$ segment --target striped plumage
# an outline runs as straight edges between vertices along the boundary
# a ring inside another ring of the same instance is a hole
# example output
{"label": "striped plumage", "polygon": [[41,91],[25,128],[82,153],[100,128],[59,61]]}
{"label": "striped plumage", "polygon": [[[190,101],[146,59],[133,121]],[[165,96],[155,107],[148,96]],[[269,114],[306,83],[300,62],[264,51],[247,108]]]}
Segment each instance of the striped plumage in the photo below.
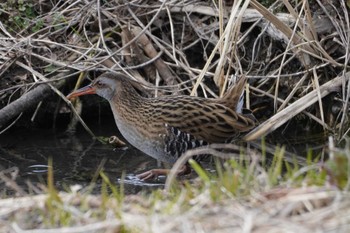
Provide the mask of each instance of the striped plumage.
{"label": "striped plumage", "polygon": [[142,97],[144,95],[139,94],[140,84],[132,80],[120,73],[104,73],[93,81],[89,86],[80,89],[70,94],[68,98],[74,97],[87,94],[97,94],[108,100],[114,115],[116,123],[121,133],[130,144],[147,154],[161,161],[173,163],[185,150],[207,143],[222,143],[231,139],[241,132],[247,131],[253,128],[255,124],[253,120],[236,112],[236,107],[242,92],[246,80],[243,78],[220,99],[209,99],[198,97],[180,95],[172,96],[164,96],[153,98]]}

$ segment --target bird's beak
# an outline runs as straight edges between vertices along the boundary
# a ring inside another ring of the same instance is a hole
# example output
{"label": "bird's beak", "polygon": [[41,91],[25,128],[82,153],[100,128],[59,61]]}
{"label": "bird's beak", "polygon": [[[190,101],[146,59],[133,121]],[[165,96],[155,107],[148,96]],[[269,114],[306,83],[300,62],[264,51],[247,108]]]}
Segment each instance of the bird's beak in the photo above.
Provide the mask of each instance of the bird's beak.
{"label": "bird's beak", "polygon": [[93,86],[89,85],[84,87],[83,87],[75,91],[74,91],[67,96],[67,99],[71,99],[79,96],[91,94],[96,94],[96,90]]}

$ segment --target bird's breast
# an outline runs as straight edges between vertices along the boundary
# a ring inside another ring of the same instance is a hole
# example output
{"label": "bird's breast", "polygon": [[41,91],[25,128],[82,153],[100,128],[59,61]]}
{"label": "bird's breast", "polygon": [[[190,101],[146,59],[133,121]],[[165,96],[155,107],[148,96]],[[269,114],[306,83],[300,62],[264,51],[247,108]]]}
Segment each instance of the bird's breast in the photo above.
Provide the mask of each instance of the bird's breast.
{"label": "bird's breast", "polygon": [[139,113],[133,112],[129,112],[130,109],[116,108],[112,105],[112,109],[116,124],[119,130],[122,135],[130,144],[144,153],[158,160],[165,162],[172,163],[176,161],[170,154],[165,151],[166,147],[164,139],[164,135],[166,134],[166,128],[164,123],[158,119],[153,119],[144,115],[140,116],[139,117]]}

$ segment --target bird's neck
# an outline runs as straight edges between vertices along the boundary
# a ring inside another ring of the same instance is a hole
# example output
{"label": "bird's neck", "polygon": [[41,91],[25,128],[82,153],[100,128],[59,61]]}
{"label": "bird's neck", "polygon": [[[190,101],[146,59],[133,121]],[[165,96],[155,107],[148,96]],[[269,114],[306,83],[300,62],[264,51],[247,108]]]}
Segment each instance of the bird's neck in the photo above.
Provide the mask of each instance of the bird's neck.
{"label": "bird's neck", "polygon": [[126,111],[131,112],[136,111],[142,106],[145,101],[145,98],[140,95],[130,83],[126,82],[123,82],[118,85],[118,89],[110,102],[112,108],[117,108],[114,110],[121,111]]}

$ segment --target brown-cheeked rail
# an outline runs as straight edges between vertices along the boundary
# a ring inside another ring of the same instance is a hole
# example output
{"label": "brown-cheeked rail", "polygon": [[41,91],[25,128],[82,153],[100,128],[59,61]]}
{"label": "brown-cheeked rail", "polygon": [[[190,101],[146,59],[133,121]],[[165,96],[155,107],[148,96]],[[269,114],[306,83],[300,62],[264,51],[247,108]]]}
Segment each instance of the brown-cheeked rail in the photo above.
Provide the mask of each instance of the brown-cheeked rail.
{"label": "brown-cheeked rail", "polygon": [[[236,111],[237,105],[244,88],[246,81],[245,77],[240,78],[237,84],[230,88],[222,98],[212,99],[191,96],[179,95],[170,95],[152,98],[145,97],[139,93],[140,85],[138,82],[132,80],[122,73],[112,73],[108,72],[101,75],[97,78],[89,85],[71,93],[66,97],[69,99],[79,96],[90,94],[96,94],[108,100],[112,109],[116,124],[123,137],[132,145],[146,154],[158,160],[168,163],[174,163],[186,150],[208,144],[213,143],[224,143],[235,137],[242,132],[248,131],[255,126],[255,121],[241,114]],[[162,174],[166,174],[168,170],[162,169],[154,169],[137,176],[145,180],[156,177]],[[187,173],[188,167],[184,168],[180,173]]]}

